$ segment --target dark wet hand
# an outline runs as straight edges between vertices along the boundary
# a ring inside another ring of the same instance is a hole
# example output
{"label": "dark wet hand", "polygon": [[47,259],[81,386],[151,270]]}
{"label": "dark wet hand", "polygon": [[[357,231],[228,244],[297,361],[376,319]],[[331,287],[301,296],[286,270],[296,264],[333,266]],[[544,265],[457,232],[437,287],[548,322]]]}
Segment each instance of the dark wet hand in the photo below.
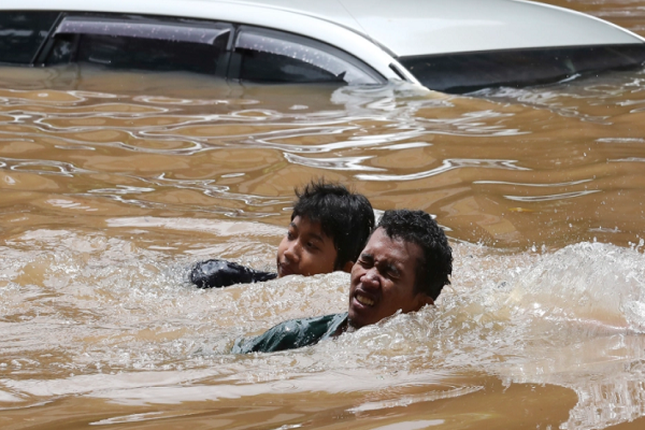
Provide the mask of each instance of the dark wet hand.
{"label": "dark wet hand", "polygon": [[197,263],[193,268],[190,276],[191,282],[200,288],[219,288],[242,283],[250,283],[261,282],[278,277],[276,273],[258,271],[248,268],[236,263],[223,260],[213,259]]}

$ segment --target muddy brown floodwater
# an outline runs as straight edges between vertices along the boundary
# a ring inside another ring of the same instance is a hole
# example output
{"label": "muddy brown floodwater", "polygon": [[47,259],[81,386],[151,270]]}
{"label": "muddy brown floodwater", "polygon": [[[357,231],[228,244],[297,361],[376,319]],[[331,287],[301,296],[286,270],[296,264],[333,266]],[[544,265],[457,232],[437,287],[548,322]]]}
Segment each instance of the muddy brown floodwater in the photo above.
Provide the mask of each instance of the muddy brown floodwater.
{"label": "muddy brown floodwater", "polygon": [[[265,429],[641,429],[645,424],[645,215],[645,69],[602,74],[544,87],[484,90],[470,96],[450,96],[397,85],[378,88],[330,87],[245,87],[182,74],[105,73],[97,70],[68,68],[30,70],[0,69],[0,429],[17,429]],[[341,273],[305,278],[295,277],[207,292],[190,287],[187,277],[191,263],[217,256],[269,271],[289,217],[294,188],[318,176],[342,182],[369,197],[378,211],[394,208],[423,209],[435,215],[448,234],[455,251],[454,277],[435,307],[392,319],[308,348],[280,353],[240,356],[227,353],[237,337],[261,332],[284,319],[345,311],[348,275]],[[584,1],[551,2],[600,16],[645,36],[645,1]]]}

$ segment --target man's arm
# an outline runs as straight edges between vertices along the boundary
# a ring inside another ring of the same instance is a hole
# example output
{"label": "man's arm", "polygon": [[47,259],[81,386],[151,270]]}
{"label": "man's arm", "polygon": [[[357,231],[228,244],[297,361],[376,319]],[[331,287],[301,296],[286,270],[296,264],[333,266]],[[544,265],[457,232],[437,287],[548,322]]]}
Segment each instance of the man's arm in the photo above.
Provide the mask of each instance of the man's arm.
{"label": "man's arm", "polygon": [[244,354],[252,352],[274,352],[291,349],[299,348],[315,344],[322,340],[335,335],[339,326],[346,322],[347,314],[343,313],[303,319],[294,319],[278,324],[261,335],[251,338],[243,338],[237,341],[231,352],[238,354]]}
{"label": "man's arm", "polygon": [[261,282],[277,278],[277,273],[257,271],[225,260],[212,259],[198,263],[193,268],[190,275],[191,282],[200,288],[219,288],[229,286],[235,284]]}

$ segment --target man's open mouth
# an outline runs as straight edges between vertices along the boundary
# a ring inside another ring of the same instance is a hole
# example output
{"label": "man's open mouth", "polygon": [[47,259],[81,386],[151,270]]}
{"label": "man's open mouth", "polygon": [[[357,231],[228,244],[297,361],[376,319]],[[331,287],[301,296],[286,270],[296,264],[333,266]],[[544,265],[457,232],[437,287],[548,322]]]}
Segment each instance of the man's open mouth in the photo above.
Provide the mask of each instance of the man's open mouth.
{"label": "man's open mouth", "polygon": [[356,295],[356,300],[360,303],[365,306],[373,306],[375,302],[371,298],[358,294]]}

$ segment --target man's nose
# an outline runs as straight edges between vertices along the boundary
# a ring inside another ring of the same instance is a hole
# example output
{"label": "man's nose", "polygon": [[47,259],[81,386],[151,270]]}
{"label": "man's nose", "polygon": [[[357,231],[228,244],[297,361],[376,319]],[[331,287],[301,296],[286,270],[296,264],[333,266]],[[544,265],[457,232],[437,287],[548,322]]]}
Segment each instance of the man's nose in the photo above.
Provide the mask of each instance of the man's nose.
{"label": "man's nose", "polygon": [[370,269],[366,270],[364,274],[362,275],[360,280],[364,287],[369,288],[377,288],[380,284],[379,279],[378,272],[375,267]]}

